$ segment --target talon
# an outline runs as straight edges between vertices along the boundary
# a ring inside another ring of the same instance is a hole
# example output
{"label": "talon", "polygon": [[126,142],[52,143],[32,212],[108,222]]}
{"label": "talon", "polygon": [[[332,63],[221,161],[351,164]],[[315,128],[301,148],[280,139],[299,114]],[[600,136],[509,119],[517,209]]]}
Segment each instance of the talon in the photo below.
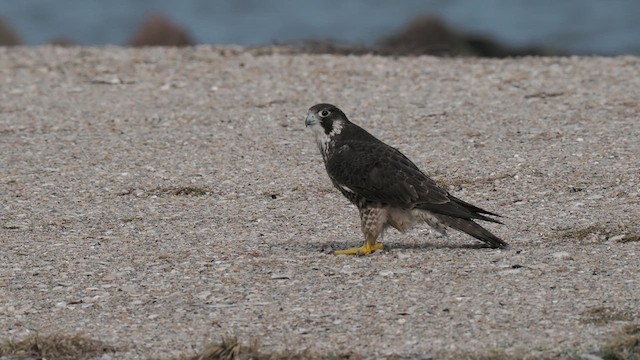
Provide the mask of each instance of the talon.
{"label": "talon", "polygon": [[360,247],[356,247],[350,248],[343,250],[338,250],[333,253],[336,255],[356,255],[360,256],[369,254],[377,250],[380,250],[384,248],[384,244],[377,242],[373,244],[365,243]]}

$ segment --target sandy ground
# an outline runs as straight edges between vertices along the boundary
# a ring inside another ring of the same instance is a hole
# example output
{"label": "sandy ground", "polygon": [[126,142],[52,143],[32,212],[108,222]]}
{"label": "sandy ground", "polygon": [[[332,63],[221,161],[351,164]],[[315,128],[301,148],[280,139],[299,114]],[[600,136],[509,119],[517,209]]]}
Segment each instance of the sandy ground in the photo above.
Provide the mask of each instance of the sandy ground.
{"label": "sandy ground", "polygon": [[[640,321],[640,99],[640,58],[532,58],[505,60],[318,56],[247,52],[236,48],[148,49],[43,47],[0,49],[0,337],[19,339],[30,333],[78,333],[124,347],[114,358],[162,358],[192,353],[228,334],[245,341],[258,340],[263,350],[351,351],[364,356],[451,357],[458,353],[567,354],[596,351],[603,340],[629,322]],[[505,216],[505,225],[486,225],[512,245],[506,251],[483,248],[472,238],[453,232],[447,238],[430,234],[425,226],[404,235],[390,230],[383,239],[388,249],[366,257],[333,256],[329,251],[361,243],[357,212],[330,184],[311,134],[303,128],[307,108],[322,101],[340,106],[350,119],[399,149],[457,196]]]}

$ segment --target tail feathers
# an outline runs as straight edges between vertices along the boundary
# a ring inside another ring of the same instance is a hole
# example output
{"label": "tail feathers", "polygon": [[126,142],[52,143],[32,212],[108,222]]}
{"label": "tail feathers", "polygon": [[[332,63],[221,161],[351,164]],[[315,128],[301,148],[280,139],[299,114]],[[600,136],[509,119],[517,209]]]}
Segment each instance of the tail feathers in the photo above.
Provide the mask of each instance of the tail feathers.
{"label": "tail feathers", "polygon": [[449,195],[450,199],[454,201],[456,204],[460,205],[469,211],[473,213],[474,217],[475,218],[486,221],[502,224],[499,220],[496,220],[480,214],[483,214],[498,217],[502,217],[501,215],[488,211],[466,202],[453,196]]}
{"label": "tail feathers", "polygon": [[[473,215],[473,219],[477,219],[489,222],[491,222],[499,224],[503,224],[501,221],[488,217],[478,213],[476,213]],[[491,214],[495,216],[501,216],[499,215]]]}
{"label": "tail feathers", "polygon": [[439,214],[432,214],[435,216],[445,225],[456,230],[463,232],[473,237],[486,243],[494,248],[503,248],[508,246],[508,244],[478,224],[473,221],[468,219],[460,218]]}
{"label": "tail feathers", "polygon": [[502,217],[501,215],[488,211],[468,203],[453,196],[449,195],[448,196],[449,201],[443,202],[430,202],[418,203],[416,207],[422,210],[428,211],[440,215],[470,220],[475,219],[502,224],[502,222],[488,216]]}

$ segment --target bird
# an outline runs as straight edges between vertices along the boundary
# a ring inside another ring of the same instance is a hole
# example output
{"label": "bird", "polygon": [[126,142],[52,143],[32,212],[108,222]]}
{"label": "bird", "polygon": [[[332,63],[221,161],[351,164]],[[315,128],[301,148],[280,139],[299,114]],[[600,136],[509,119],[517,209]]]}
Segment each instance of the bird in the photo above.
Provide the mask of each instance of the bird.
{"label": "bird", "polygon": [[506,248],[508,244],[473,220],[479,220],[501,224],[500,215],[483,209],[457,198],[439,186],[400,151],[378,139],[364,129],[348,120],[347,116],[336,106],[324,102],[313,106],[309,109],[305,119],[305,127],[312,129],[327,172],[332,183],[348,200],[358,208],[364,241],[363,246],[333,251],[337,255],[366,255],[385,247],[378,239],[389,226],[404,232],[423,221],[442,235],[450,228],[463,232],[485,243],[492,248]]}

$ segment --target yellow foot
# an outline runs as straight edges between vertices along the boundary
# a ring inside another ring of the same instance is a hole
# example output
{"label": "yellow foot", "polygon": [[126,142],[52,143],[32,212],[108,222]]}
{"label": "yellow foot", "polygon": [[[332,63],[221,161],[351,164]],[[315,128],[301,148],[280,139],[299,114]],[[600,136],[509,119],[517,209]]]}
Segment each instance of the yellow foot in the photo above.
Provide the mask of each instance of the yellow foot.
{"label": "yellow foot", "polygon": [[376,250],[383,249],[384,245],[379,242],[374,243],[376,244],[371,245],[368,243],[363,244],[361,247],[356,247],[343,250],[338,250],[333,253],[336,255],[366,255]]}

